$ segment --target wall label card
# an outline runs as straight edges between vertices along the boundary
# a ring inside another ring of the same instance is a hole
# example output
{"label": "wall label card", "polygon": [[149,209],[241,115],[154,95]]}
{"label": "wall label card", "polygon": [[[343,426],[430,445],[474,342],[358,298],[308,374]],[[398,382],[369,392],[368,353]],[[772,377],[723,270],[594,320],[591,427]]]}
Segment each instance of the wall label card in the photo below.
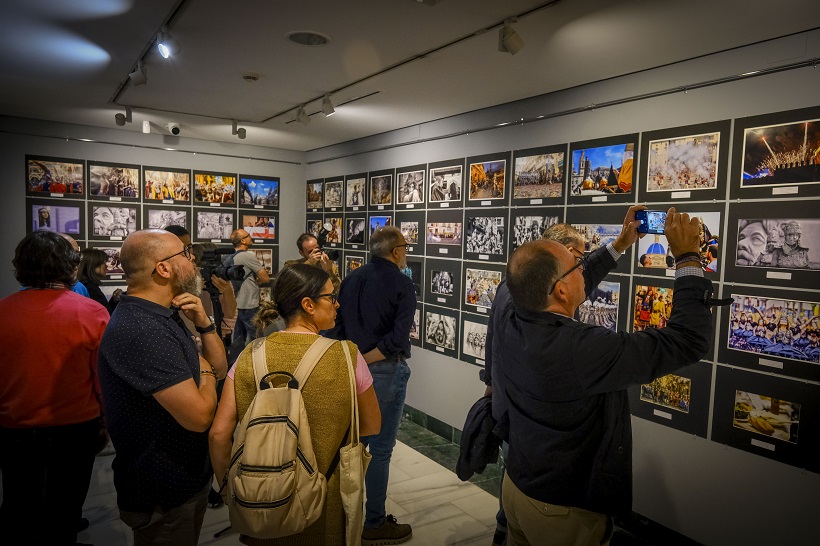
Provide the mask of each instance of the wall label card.
{"label": "wall label card", "polygon": [[605,202],[608,200],[607,197],[608,196],[595,196],[590,200],[593,202]]}
{"label": "wall label card", "polygon": [[668,277],[675,277],[675,274],[676,270],[670,269],[665,271],[665,275]]}
{"label": "wall label card", "polygon": [[51,195],[49,196],[54,197],[64,197],[64,193],[53,193],[53,192],[49,194]]}
{"label": "wall label card", "polygon": [[772,189],[772,195],[779,195],[798,194],[799,190],[798,186],[792,186],[788,187],[776,187]]}
{"label": "wall label card", "polygon": [[782,362],[761,358],[760,357],[759,362],[760,365],[779,369],[783,369],[784,366]]}
{"label": "wall label card", "polygon": [[407,204],[405,208],[410,209],[415,208],[415,204]]}
{"label": "wall label card", "polygon": [[791,272],[782,272],[770,271],[766,273],[766,277],[772,279],[791,280],[792,276]]}
{"label": "wall label card", "polygon": [[538,205],[543,204],[543,199],[531,199],[530,202],[531,205]]}
{"label": "wall label card", "polygon": [[489,255],[481,254],[479,256],[480,261],[481,260],[489,260]]}
{"label": "wall label card", "polygon": [[439,298],[441,297],[437,298],[437,301],[441,303],[446,303],[447,300],[444,298]]}
{"label": "wall label card", "polygon": [[443,254],[447,254],[449,253],[449,249],[447,249],[441,248],[440,250],[439,248],[439,253]]}
{"label": "wall label card", "polygon": [[751,445],[765,449],[774,452],[776,448],[776,446],[772,444],[755,439],[751,439]]}
{"label": "wall label card", "polygon": [[113,196],[109,198],[109,201],[122,201],[122,198],[118,196]]}
{"label": "wall label card", "polygon": [[444,353],[444,348],[440,347],[435,347],[436,351],[443,353]]}
{"label": "wall label card", "polygon": [[476,363],[479,365],[483,366],[485,365],[485,361],[482,359],[476,359]]}
{"label": "wall label card", "polygon": [[670,413],[654,409],[653,414],[659,417],[664,418],[670,420],[672,420],[672,416]]}
{"label": "wall label card", "polygon": [[442,203],[441,202],[440,207],[445,208],[449,208],[450,204],[448,203]]}
{"label": "wall label card", "polygon": [[689,191],[686,191],[682,192],[673,192],[670,197],[673,199],[687,199],[691,197],[691,192]]}
{"label": "wall label card", "polygon": [[163,202],[161,203],[166,204],[173,204],[174,202],[174,200],[172,199],[165,199],[161,201]]}

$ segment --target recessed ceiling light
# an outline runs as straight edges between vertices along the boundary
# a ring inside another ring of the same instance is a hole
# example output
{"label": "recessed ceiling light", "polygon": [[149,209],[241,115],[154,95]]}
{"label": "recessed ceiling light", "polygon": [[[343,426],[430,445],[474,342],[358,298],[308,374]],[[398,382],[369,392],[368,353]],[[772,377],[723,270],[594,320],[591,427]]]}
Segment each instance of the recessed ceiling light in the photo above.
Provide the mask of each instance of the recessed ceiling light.
{"label": "recessed ceiling light", "polygon": [[309,31],[296,31],[287,34],[287,38],[294,43],[305,46],[324,46],[331,40],[325,35]]}

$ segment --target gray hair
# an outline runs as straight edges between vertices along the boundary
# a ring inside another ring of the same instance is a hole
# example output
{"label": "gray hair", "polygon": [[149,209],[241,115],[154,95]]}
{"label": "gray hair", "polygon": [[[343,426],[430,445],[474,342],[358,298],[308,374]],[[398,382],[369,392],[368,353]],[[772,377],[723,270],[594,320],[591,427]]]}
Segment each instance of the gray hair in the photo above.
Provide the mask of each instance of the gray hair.
{"label": "gray hair", "polygon": [[557,242],[563,246],[576,246],[585,247],[585,241],[583,235],[576,229],[569,224],[565,223],[559,223],[551,226],[546,229],[542,236],[543,239],[552,240]]}
{"label": "gray hair", "polygon": [[373,256],[384,258],[388,257],[396,246],[401,246],[403,237],[400,229],[394,226],[386,226],[377,230],[370,238],[370,250]]}

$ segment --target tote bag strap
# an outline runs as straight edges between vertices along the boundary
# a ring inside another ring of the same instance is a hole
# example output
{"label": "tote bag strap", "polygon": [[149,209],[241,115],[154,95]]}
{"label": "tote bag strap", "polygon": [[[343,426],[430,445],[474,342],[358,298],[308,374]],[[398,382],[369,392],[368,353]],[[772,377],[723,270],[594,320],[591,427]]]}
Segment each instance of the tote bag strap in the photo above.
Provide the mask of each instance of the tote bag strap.
{"label": "tote bag strap", "polygon": [[355,374],[348,345],[344,340],[341,342],[348,368],[351,397],[351,406],[350,445],[353,446],[359,443],[359,431],[358,408],[358,402],[356,393]]}

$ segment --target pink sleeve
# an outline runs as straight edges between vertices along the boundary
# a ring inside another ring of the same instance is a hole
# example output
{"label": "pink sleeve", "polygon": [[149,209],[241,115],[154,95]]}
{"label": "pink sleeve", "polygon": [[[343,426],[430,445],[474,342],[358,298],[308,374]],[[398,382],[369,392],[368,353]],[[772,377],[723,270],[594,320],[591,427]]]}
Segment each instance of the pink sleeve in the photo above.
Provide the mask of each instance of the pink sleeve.
{"label": "pink sleeve", "polygon": [[227,374],[227,377],[231,378],[233,381],[234,379],[236,365],[236,361],[230,368]]}
{"label": "pink sleeve", "polygon": [[356,359],[357,359],[355,372],[356,388],[357,394],[360,395],[364,393],[373,383],[373,379],[368,366],[361,353],[357,351]]}

